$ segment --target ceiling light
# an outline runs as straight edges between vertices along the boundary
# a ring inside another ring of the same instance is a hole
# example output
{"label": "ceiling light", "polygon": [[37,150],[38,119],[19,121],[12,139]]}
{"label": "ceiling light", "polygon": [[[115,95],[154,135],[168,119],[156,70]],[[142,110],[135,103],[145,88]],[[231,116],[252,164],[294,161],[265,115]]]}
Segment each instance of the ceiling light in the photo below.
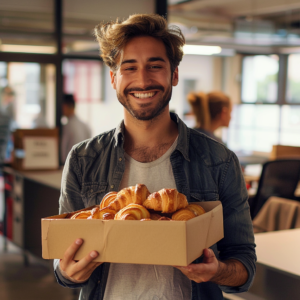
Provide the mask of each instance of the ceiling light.
{"label": "ceiling light", "polygon": [[222,48],[218,46],[212,46],[194,45],[185,45],[184,44],[183,49],[184,54],[199,55],[211,55],[220,53],[222,50]]}
{"label": "ceiling light", "polygon": [[56,52],[56,47],[52,46],[45,46],[25,45],[17,45],[7,44],[3,44],[0,46],[0,50],[4,52],[11,52],[30,53],[35,53],[52,54]]}

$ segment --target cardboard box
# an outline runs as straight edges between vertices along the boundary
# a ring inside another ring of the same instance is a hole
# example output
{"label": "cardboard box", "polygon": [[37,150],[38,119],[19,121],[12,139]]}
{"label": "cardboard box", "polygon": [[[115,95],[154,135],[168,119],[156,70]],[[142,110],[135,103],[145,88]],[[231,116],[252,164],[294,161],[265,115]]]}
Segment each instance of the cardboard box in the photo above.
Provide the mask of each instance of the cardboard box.
{"label": "cardboard box", "polygon": [[44,170],[55,170],[59,168],[59,132],[58,128],[48,129],[40,128],[38,129],[17,129],[13,134],[14,143],[13,160],[11,165],[15,169],[22,171],[26,171],[33,170],[31,171]]}
{"label": "cardboard box", "polygon": [[273,145],[270,157],[271,160],[280,159],[290,158],[288,159],[296,158],[300,158],[300,147],[295,146],[277,145]]}
{"label": "cardboard box", "polygon": [[204,214],[188,221],[142,221],[116,220],[81,220],[65,219],[67,214],[58,215],[42,219],[42,255],[44,259],[49,259],[62,258],[66,249],[74,242],[76,238],[83,238],[84,242],[75,257],[75,260],[79,260],[88,254],[92,250],[97,250],[100,254],[96,261],[118,263],[126,263],[185,266],[189,264],[203,254],[203,249],[211,246],[223,238],[223,213],[222,206],[220,201],[212,201],[210,202],[201,202],[201,204],[207,212]]}

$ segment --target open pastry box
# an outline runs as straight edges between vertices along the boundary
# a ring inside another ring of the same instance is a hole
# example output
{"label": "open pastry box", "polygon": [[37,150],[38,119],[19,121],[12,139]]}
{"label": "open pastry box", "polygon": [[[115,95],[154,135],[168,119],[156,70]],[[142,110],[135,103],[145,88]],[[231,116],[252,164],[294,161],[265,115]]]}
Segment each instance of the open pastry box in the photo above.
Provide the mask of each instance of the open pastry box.
{"label": "open pastry box", "polygon": [[67,214],[58,215],[42,219],[42,255],[44,259],[49,259],[62,258],[66,249],[78,238],[82,238],[85,241],[75,256],[75,260],[79,260],[93,250],[97,250],[100,254],[96,261],[118,263],[130,263],[145,264],[186,266],[203,254],[203,249],[211,246],[218,241],[223,238],[223,214],[221,201],[199,202],[206,211],[206,213],[187,221],[150,221],[98,220],[66,219]]}

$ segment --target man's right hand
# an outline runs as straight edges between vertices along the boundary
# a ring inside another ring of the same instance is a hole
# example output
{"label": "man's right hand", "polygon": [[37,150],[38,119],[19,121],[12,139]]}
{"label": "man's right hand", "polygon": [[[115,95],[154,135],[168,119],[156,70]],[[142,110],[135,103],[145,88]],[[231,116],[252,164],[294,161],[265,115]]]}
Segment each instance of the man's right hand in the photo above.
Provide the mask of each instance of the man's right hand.
{"label": "man's right hand", "polygon": [[80,283],[84,282],[88,280],[92,273],[98,266],[102,264],[101,262],[93,262],[94,259],[100,255],[97,251],[92,251],[85,257],[78,261],[74,261],[74,256],[83,243],[83,239],[78,239],[65,251],[64,258],[60,260],[60,269],[63,276],[75,283]]}

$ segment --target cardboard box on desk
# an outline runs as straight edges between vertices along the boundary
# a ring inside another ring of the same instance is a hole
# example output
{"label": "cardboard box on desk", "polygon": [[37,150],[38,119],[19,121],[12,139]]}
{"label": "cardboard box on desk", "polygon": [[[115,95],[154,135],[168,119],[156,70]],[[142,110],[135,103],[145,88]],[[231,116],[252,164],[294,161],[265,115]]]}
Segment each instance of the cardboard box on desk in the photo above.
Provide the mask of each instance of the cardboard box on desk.
{"label": "cardboard box on desk", "polygon": [[49,259],[62,258],[66,249],[74,242],[76,238],[81,238],[85,241],[75,256],[75,260],[79,260],[88,254],[92,249],[97,251],[101,254],[95,261],[118,263],[126,263],[185,266],[189,264],[203,254],[203,249],[211,246],[223,238],[223,213],[222,206],[220,201],[200,202],[207,213],[187,221],[149,221],[99,220],[65,219],[67,214],[59,215],[42,219],[42,255],[44,259]]}
{"label": "cardboard box on desk", "polygon": [[59,150],[58,146],[59,132],[58,128],[49,129],[43,128],[37,129],[18,129],[13,133],[14,141],[14,148],[12,166],[15,169],[22,171],[26,171],[33,170],[31,171],[44,170],[55,170],[59,168]]}

